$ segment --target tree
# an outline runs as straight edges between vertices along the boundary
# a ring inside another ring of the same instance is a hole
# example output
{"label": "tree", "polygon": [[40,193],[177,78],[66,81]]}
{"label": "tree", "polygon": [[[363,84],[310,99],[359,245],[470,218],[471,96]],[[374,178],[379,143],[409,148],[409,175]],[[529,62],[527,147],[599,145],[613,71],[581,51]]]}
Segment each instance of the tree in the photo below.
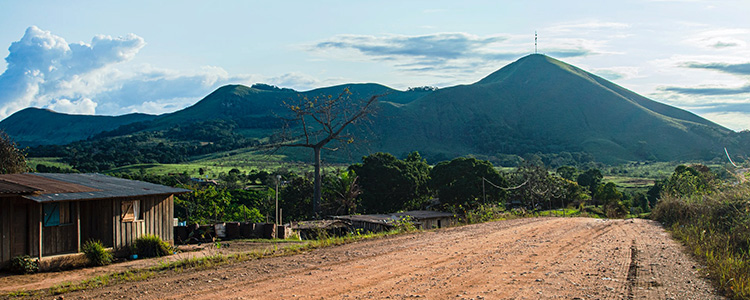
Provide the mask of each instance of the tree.
{"label": "tree", "polygon": [[339,171],[335,174],[326,176],[324,189],[326,197],[325,197],[323,205],[325,210],[334,215],[347,215],[356,213],[358,205],[358,197],[362,192],[362,191],[358,183],[358,177],[354,171],[350,170],[346,172]]}
{"label": "tree", "polygon": [[580,174],[577,178],[577,182],[580,186],[584,186],[588,188],[590,195],[596,200],[595,194],[597,189],[603,178],[601,171],[597,169],[590,169],[585,172]]}
{"label": "tree", "polygon": [[576,176],[579,170],[574,167],[570,166],[562,166],[557,168],[556,173],[561,177],[568,180],[576,180]]}
{"label": "tree", "polygon": [[364,210],[369,213],[386,213],[406,209],[415,209],[421,207],[428,194],[429,166],[415,151],[405,161],[399,159],[388,153],[375,153],[362,158],[363,162],[349,167],[359,176],[362,190],[361,203]]}
{"label": "tree", "polygon": [[664,192],[668,193],[675,196],[691,196],[695,194],[700,194],[709,192],[711,188],[711,182],[714,176],[706,166],[702,165],[691,165],[693,166],[678,165],[670,178],[665,183],[663,187]]}
{"label": "tree", "polygon": [[430,173],[430,187],[437,191],[441,203],[445,205],[454,207],[463,206],[469,208],[473,208],[477,207],[481,204],[494,203],[499,203],[503,201],[504,191],[490,185],[493,184],[502,187],[507,187],[506,180],[496,171],[494,167],[489,161],[479,160],[475,158],[467,158],[461,157],[453,159],[449,162],[445,161],[437,164]]}
{"label": "tree", "polygon": [[0,130],[0,174],[22,173],[28,171],[28,167],[26,161],[24,152],[18,149],[16,144],[4,131]]}
{"label": "tree", "polygon": [[[281,135],[281,142],[274,146],[279,147],[298,147],[311,148],[314,153],[314,187],[313,210],[316,215],[320,212],[321,194],[321,176],[320,172],[321,164],[320,154],[322,149],[331,142],[336,141],[348,144],[353,142],[353,135],[343,131],[347,126],[354,124],[365,119],[374,112],[379,95],[372,96],[367,101],[355,101],[350,98],[351,93],[347,87],[336,98],[330,95],[323,97],[317,97],[313,98],[303,97],[299,103],[293,104],[284,103],[293,116],[286,120],[287,125]],[[291,130],[298,127],[298,131],[296,134]],[[338,148],[325,148],[334,151]]]}
{"label": "tree", "polygon": [[527,161],[519,167],[512,175],[512,184],[519,187],[510,191],[514,198],[520,200],[525,207],[534,210],[543,207],[549,209],[556,207],[563,207],[572,202],[580,200],[580,188],[576,183],[559,176],[550,174],[545,166],[541,165],[532,164]]}

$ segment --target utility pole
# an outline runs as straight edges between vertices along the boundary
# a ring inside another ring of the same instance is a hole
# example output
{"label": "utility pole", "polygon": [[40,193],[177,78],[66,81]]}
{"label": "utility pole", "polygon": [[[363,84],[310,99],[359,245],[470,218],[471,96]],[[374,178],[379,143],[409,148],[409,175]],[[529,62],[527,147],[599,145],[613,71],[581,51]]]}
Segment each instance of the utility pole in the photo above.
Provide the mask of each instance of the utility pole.
{"label": "utility pole", "polygon": [[280,216],[278,202],[279,197],[278,192],[279,194],[279,184],[281,179],[281,175],[277,175],[276,178],[277,179],[276,186],[276,190],[275,195],[276,193],[275,214],[275,225],[279,225],[279,214]]}
{"label": "utility pole", "polygon": [[485,204],[487,203],[486,199],[485,184],[486,179],[483,176],[482,181],[483,195],[483,199]]}

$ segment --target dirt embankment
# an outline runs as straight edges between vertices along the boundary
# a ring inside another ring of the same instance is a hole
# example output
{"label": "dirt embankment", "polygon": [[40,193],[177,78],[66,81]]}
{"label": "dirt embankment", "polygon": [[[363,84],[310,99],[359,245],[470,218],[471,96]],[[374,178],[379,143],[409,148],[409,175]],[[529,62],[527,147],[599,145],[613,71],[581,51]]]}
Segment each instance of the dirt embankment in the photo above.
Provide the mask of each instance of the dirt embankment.
{"label": "dirt embankment", "polygon": [[487,223],[366,241],[318,250],[299,255],[256,260],[199,271],[173,272],[149,280],[66,294],[64,299],[117,299],[121,298],[156,299],[401,299],[409,298],[448,299],[721,299],[702,276],[701,269],[658,224],[645,220],[605,220],[578,218],[535,218]]}

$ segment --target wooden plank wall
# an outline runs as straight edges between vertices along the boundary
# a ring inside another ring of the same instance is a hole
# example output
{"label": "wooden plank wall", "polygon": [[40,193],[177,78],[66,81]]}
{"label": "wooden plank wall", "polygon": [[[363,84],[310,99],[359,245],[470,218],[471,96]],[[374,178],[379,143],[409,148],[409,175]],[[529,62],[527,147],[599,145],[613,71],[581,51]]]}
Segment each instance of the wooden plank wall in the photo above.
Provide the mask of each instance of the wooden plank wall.
{"label": "wooden plank wall", "polygon": [[77,235],[75,223],[66,224],[57,226],[43,227],[43,256],[56,255],[56,254],[73,253],[77,252],[76,235]]}
{"label": "wooden plank wall", "polygon": [[114,246],[113,242],[112,207],[117,200],[112,199],[107,199],[103,200],[80,201],[81,225],[81,242],[82,244],[91,239],[101,241],[105,247],[112,247]]}
{"label": "wooden plank wall", "polygon": [[[153,234],[172,244],[174,239],[173,230],[174,203],[173,196],[152,196],[141,198],[143,219],[133,222],[121,222],[121,201],[126,200],[137,200],[136,198],[126,199],[111,199],[84,201],[80,201],[81,227],[81,243],[91,239],[100,240],[105,246],[112,247],[118,250],[126,249],[139,237],[149,234]],[[29,255],[33,257],[38,256],[39,242],[39,228],[41,204],[23,199],[13,199],[5,197],[0,199],[0,256],[0,266],[11,260],[12,225],[13,220],[12,209],[14,202],[23,201],[28,204],[27,221],[28,234],[25,238]],[[76,225],[74,221],[71,225],[47,227],[42,228],[43,238],[42,242],[43,256],[73,252],[77,252],[76,235]],[[77,219],[74,213],[72,220]]]}
{"label": "wooden plank wall", "polygon": [[[133,244],[136,239],[145,235],[151,234],[155,235],[168,242],[173,244],[173,219],[174,209],[172,196],[152,196],[150,197],[119,199],[115,201],[111,210],[113,213],[112,217],[114,230],[113,240],[114,240],[114,249],[123,250]],[[132,200],[142,200],[141,205],[141,209],[142,219],[131,222],[122,222],[120,209],[121,210],[122,201],[129,201]]]}
{"label": "wooden plank wall", "polygon": [[10,254],[11,234],[10,230],[11,218],[11,206],[10,208],[11,199],[7,197],[0,197],[0,262],[0,266],[2,266],[11,259]]}

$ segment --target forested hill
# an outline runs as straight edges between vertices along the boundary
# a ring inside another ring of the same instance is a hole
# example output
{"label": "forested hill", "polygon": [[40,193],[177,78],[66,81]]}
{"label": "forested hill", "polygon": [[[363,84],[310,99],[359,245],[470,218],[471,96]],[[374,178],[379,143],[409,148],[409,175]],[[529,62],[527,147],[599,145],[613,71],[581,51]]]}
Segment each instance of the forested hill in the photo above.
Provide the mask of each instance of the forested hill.
{"label": "forested hill", "polygon": [[732,131],[689,112],[648,99],[597,76],[545,55],[529,55],[493,73],[474,84],[440,89],[405,106],[397,119],[386,120],[384,124],[376,127],[383,129],[383,147],[395,153],[416,149],[428,156],[432,152],[442,152],[450,157],[467,153],[480,153],[488,155],[499,153],[535,153],[584,152],[592,154],[596,160],[610,162],[621,160],[669,160],[707,158],[713,157],[727,144],[725,139]]}
{"label": "forested hill", "polygon": [[138,113],[116,116],[76,115],[60,113],[49,110],[30,107],[17,112],[0,122],[0,128],[10,135],[19,145],[26,146],[67,144],[74,141],[86,139],[103,131],[113,130],[123,125],[152,120],[158,116]]}
{"label": "forested hill", "polygon": [[[602,162],[614,162],[634,160],[671,160],[710,159],[721,155],[724,147],[738,147],[738,134],[689,112],[651,100],[597,76],[548,56],[535,54],[524,57],[472,84],[436,89],[426,87],[400,91],[375,83],[347,84],[302,92],[261,84],[252,86],[230,85],[219,88],[192,106],[176,112],[155,117],[146,115],[137,123],[128,122],[118,129],[97,127],[109,131],[98,135],[100,139],[131,135],[140,132],[158,132],[159,141],[163,147],[170,147],[170,138],[196,122],[222,122],[221,128],[231,128],[231,134],[222,133],[222,141],[241,138],[244,142],[226,145],[210,142],[214,150],[260,143],[279,131],[283,123],[280,118],[288,112],[283,105],[307,97],[338,95],[347,87],[354,99],[368,98],[373,95],[381,95],[378,112],[359,133],[366,142],[353,157],[379,151],[389,152],[398,156],[416,150],[432,161],[470,154],[487,156],[518,155],[533,153],[573,154]],[[54,138],[66,124],[75,123],[89,124],[91,116],[65,116],[81,120],[68,123],[58,123],[51,121],[33,122],[44,118],[25,115],[25,127],[33,128],[34,135],[17,129],[8,121],[19,119],[14,115],[0,123],[0,127],[21,143],[32,144],[70,142]],[[195,145],[206,145],[206,141],[178,134],[180,142],[190,138]],[[93,134],[88,131],[77,136],[83,139]],[[186,150],[185,155],[209,150]],[[77,131],[75,126],[63,130]],[[42,112],[36,109],[23,112]]]}

